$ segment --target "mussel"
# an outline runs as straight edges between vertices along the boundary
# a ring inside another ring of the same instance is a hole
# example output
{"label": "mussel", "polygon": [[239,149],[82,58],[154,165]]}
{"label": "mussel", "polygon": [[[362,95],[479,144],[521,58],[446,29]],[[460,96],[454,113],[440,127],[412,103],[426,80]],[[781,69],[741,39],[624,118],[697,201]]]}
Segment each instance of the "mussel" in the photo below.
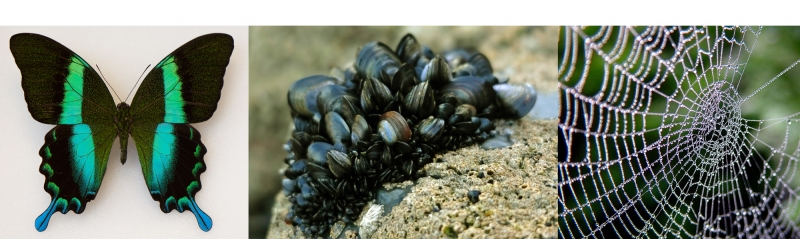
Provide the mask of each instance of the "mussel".
{"label": "mussel", "polygon": [[493,90],[497,92],[497,100],[499,105],[508,116],[515,118],[521,118],[528,114],[535,104],[537,95],[535,90],[531,85],[527,84],[508,83],[506,84],[498,84],[493,86]]}
{"label": "mussel", "polygon": [[421,139],[425,142],[436,142],[441,136],[444,130],[445,121],[442,118],[429,117],[423,120],[417,125],[417,129],[415,130],[419,135]]}
{"label": "mussel", "polygon": [[327,155],[328,165],[330,170],[332,174],[338,178],[343,178],[350,174],[353,168],[353,164],[348,156],[344,153],[340,151],[336,150],[330,150]]}
{"label": "mussel", "polygon": [[401,114],[395,111],[390,111],[381,115],[381,120],[378,125],[378,132],[381,137],[386,144],[390,146],[399,141],[408,141],[411,137],[412,133],[405,119]]}
{"label": "mussel", "polygon": [[406,34],[401,40],[398,45],[396,49],[397,56],[406,64],[412,66],[418,61],[420,57],[423,57],[422,49],[418,43],[415,37],[411,34]]}
{"label": "mussel", "polygon": [[449,95],[457,99],[461,103],[474,105],[479,112],[494,102],[495,98],[495,92],[492,88],[492,86],[488,81],[483,78],[471,76],[457,77],[451,82],[443,87],[441,90],[441,95]]}
{"label": "mussel", "polygon": [[435,108],[434,90],[429,86],[429,82],[422,82],[412,88],[408,95],[404,98],[403,105],[404,109],[409,113],[414,115],[418,118],[424,118],[429,116],[434,112]]}
{"label": "mussel", "polygon": [[314,75],[298,80],[290,86],[287,98],[291,109],[298,114],[308,117],[314,117],[314,115],[319,113],[319,108],[317,104],[317,97],[321,88],[327,85],[332,85],[336,83],[336,78],[322,75]]}
{"label": "mussel", "polygon": [[328,112],[325,116],[324,124],[328,137],[334,144],[341,143],[350,144],[350,133],[349,125],[345,121],[338,113],[334,112]]}
{"label": "mussel", "polygon": [[370,127],[365,118],[360,115],[357,115],[355,120],[351,127],[351,142],[356,148],[361,149],[366,149],[370,144],[372,133],[371,127]]}
{"label": "mussel", "polygon": [[374,78],[368,78],[370,79],[365,79],[362,88],[361,98],[360,100],[362,109],[366,112],[370,113],[375,112],[380,112],[386,108],[393,100],[392,94],[388,87],[379,81]]}
{"label": "mussel", "polygon": [[379,42],[370,42],[361,48],[357,55],[355,68],[359,74],[364,78],[373,78],[378,79],[385,84],[390,84],[390,79],[387,78],[391,76],[397,71],[401,64],[401,61],[389,47]]}
{"label": "mussel", "polygon": [[452,80],[451,72],[447,62],[441,57],[437,56],[432,59],[424,68],[422,74],[421,82],[429,82],[434,89],[438,89],[447,84]]}

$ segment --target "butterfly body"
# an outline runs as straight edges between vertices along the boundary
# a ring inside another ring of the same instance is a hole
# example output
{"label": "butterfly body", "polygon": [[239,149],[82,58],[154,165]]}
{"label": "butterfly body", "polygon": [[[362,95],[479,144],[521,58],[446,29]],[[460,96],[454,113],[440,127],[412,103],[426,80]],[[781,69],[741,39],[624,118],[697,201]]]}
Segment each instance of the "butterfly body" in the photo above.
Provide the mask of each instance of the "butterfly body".
{"label": "butterfly body", "polygon": [[194,197],[201,187],[199,176],[206,170],[203,156],[208,151],[201,141],[200,133],[189,124],[208,120],[215,110],[220,97],[224,74],[233,48],[233,38],[225,34],[207,34],[188,42],[165,57],[143,80],[130,105],[124,102],[115,105],[110,93],[99,76],[85,60],[61,44],[42,35],[23,33],[12,36],[10,43],[12,53],[22,74],[22,85],[29,111],[38,122],[57,125],[45,135],[45,142],[39,151],[42,161],[39,171],[46,177],[44,188],[52,197],[50,205],[35,221],[35,228],[40,231],[45,230],[54,212],[83,212],[87,203],[95,198],[103,178],[114,139],[119,135],[121,152],[120,160],[124,164],[127,158],[127,145],[129,134],[135,140],[144,178],[153,200],[158,201],[162,212],[167,213],[174,209],[180,212],[188,210],[194,214],[202,231],[210,230],[212,222],[209,216],[200,209]]}
{"label": "butterfly body", "polygon": [[122,164],[125,164],[127,157],[127,139],[131,132],[132,119],[130,113],[130,107],[127,103],[123,102],[117,105],[116,109],[116,113],[114,117],[114,122],[117,128],[117,133],[120,137],[120,147],[121,151],[120,160]]}

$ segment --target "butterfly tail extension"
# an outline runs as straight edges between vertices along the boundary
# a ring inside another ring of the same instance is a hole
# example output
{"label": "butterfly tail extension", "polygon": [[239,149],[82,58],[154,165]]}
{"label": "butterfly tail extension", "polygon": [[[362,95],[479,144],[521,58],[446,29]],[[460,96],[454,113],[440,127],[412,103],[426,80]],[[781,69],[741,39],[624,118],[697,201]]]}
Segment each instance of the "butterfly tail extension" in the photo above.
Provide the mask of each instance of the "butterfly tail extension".
{"label": "butterfly tail extension", "polygon": [[212,219],[204,212],[200,209],[196,202],[194,198],[188,198],[190,199],[183,198],[187,200],[182,201],[180,208],[184,208],[187,207],[195,216],[198,222],[199,227],[204,231],[209,231],[212,226]]}
{"label": "butterfly tail extension", "polygon": [[47,227],[49,223],[51,217],[56,211],[58,206],[57,205],[57,200],[55,197],[51,202],[51,203],[48,207],[41,215],[36,218],[35,222],[35,226],[36,230],[40,232],[44,231]]}

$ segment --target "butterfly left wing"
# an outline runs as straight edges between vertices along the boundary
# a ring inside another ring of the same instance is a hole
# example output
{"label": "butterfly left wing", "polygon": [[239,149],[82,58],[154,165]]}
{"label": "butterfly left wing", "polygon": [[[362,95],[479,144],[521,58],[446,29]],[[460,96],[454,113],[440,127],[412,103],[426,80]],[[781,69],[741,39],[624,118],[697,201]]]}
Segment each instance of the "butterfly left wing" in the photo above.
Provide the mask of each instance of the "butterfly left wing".
{"label": "butterfly left wing", "polygon": [[131,134],[135,141],[146,183],[154,200],[159,201],[161,210],[166,213],[174,209],[180,211],[189,210],[194,213],[201,229],[207,232],[212,227],[211,219],[197,205],[194,196],[201,189],[200,174],[206,170],[203,158],[207,150],[200,140],[200,133],[187,123],[201,122],[210,118],[217,106],[220,96],[224,74],[233,50],[233,38],[226,34],[208,34],[194,39],[180,47],[159,62],[145,78],[134,97],[130,107],[132,121]]}
{"label": "butterfly left wing", "polygon": [[10,37],[9,46],[22,76],[22,86],[29,112],[34,119],[42,123],[57,125],[45,135],[45,143],[40,149],[41,162],[39,172],[45,176],[44,188],[52,198],[48,207],[35,221],[35,228],[39,231],[45,230],[52,215],[56,212],[66,213],[71,210],[78,214],[84,211],[88,202],[94,199],[97,194],[105,172],[110,150],[117,132],[113,118],[116,111],[113,100],[107,88],[99,76],[84,59],[63,45],[45,36],[31,33],[21,33]]}

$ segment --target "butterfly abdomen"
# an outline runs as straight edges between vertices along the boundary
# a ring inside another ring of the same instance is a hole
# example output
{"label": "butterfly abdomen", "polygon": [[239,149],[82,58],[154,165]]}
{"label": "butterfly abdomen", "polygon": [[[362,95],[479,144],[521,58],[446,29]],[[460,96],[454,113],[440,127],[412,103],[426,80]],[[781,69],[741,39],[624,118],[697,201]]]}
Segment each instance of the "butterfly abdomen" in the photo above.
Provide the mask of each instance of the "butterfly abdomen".
{"label": "butterfly abdomen", "polygon": [[128,136],[131,131],[132,119],[130,113],[130,107],[124,102],[117,105],[117,110],[114,118],[114,122],[116,126],[117,130],[117,134],[120,139],[121,158],[120,159],[122,164],[125,164],[127,157],[127,144]]}

